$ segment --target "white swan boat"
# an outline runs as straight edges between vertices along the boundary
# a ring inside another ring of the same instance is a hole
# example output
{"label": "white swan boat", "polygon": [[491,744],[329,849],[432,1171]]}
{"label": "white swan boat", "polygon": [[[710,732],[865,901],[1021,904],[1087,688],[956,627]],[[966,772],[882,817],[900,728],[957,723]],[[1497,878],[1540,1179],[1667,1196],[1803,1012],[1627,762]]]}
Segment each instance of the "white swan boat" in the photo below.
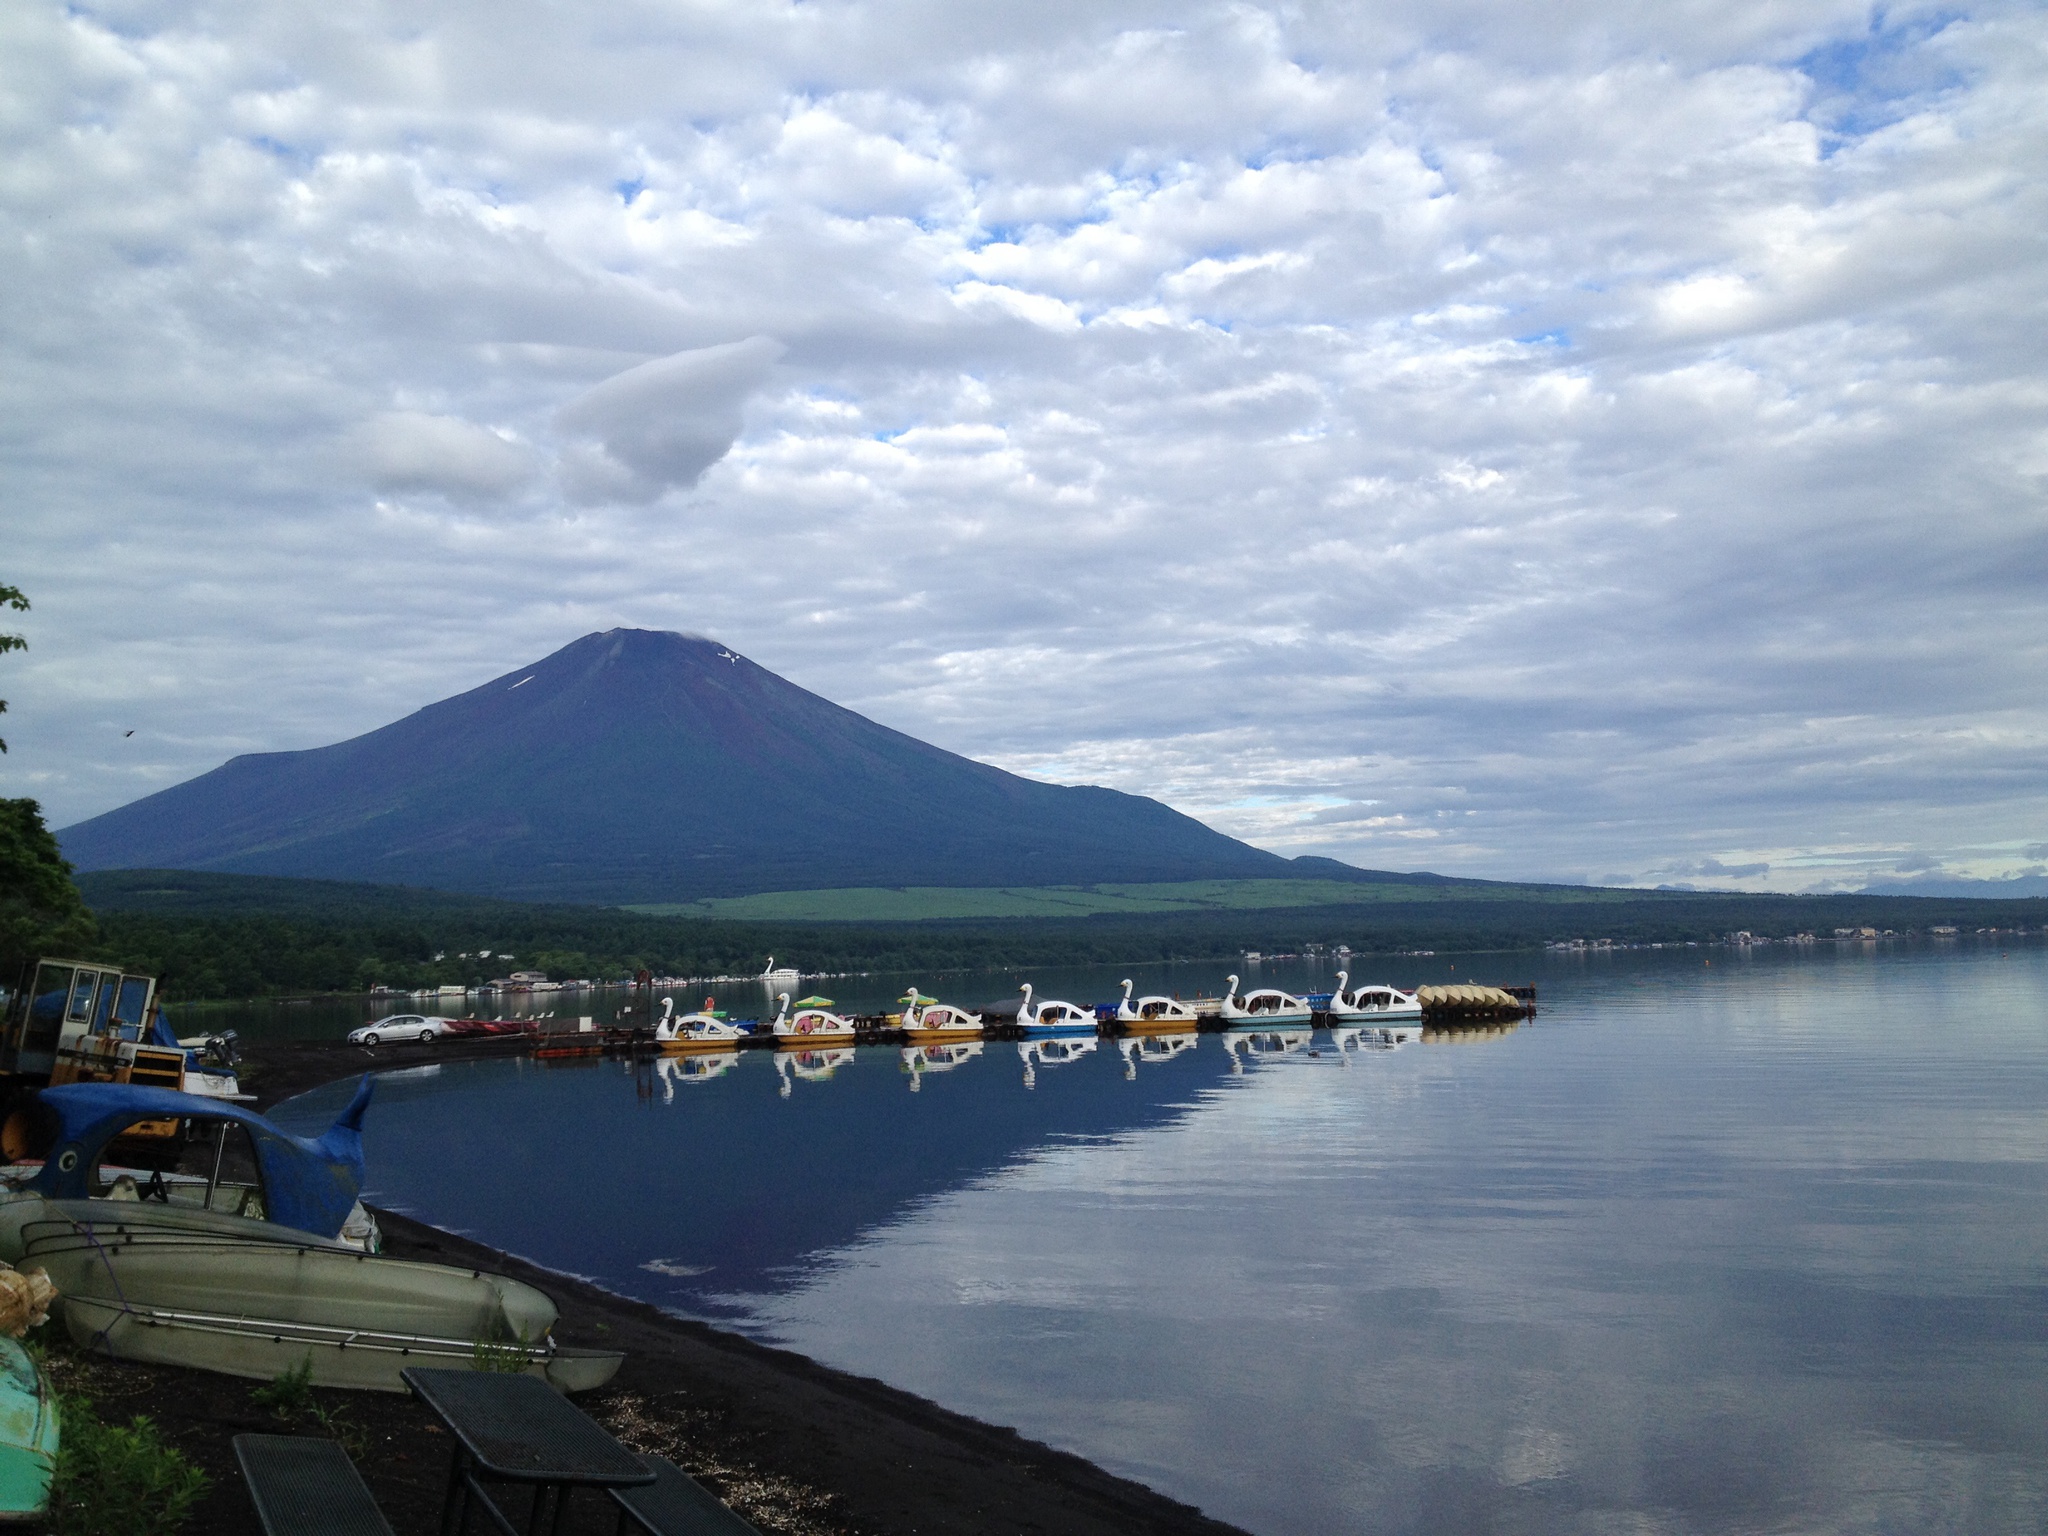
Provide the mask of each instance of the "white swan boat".
{"label": "white swan boat", "polygon": [[1306,1000],[1276,988],[1258,989],[1238,996],[1239,977],[1232,975],[1227,978],[1227,985],[1219,1016],[1227,1027],[1290,1025],[1309,1025],[1312,1020],[1312,1007]]}
{"label": "white swan boat", "polygon": [[1133,999],[1133,981],[1126,979],[1121,982],[1122,995],[1115,1012],[1115,1021],[1127,1031],[1151,1030],[1177,1032],[1193,1027],[1198,1018],[1194,1005],[1161,995],[1149,995]]}
{"label": "white swan boat", "polygon": [[771,1026],[779,1047],[806,1046],[832,1042],[853,1043],[856,1030],[854,1019],[833,1013],[831,999],[816,996],[808,997],[799,1004],[793,1017],[788,1015],[790,1004],[789,993],[780,993],[778,1013]]}
{"label": "white swan boat", "polygon": [[1097,1027],[1094,1012],[1069,1002],[1053,1000],[1034,1000],[1032,985],[1027,982],[1022,985],[1022,999],[1017,1016],[1018,1026],[1029,1036],[1087,1033],[1092,1034]]}
{"label": "white swan boat", "polygon": [[783,1099],[791,1096],[793,1079],[817,1082],[828,1081],[839,1067],[855,1060],[855,1049],[849,1045],[825,1048],[807,1047],[777,1050],[773,1062],[779,1079],[778,1092]]}
{"label": "white swan boat", "polygon": [[714,1010],[713,999],[706,997],[704,1010],[675,1017],[673,997],[663,997],[663,1018],[654,1026],[654,1039],[664,1052],[731,1051],[751,1033],[748,1029],[722,1017]]}
{"label": "white swan boat", "polygon": [[1362,985],[1354,990],[1347,990],[1349,976],[1347,971],[1338,971],[1337,982],[1327,1012],[1333,1023],[1388,1022],[1399,1019],[1422,1020],[1422,1004],[1417,996],[1387,985]]}
{"label": "white swan boat", "polygon": [[924,996],[914,988],[905,998],[899,1026],[911,1042],[966,1040],[979,1038],[984,1032],[984,1023],[979,1015]]}
{"label": "white swan boat", "polygon": [[920,1090],[922,1078],[927,1074],[952,1070],[982,1054],[985,1045],[978,1040],[956,1040],[951,1042],[931,1043],[903,1047],[901,1054],[901,1069],[910,1076],[909,1088],[914,1092]]}
{"label": "white swan boat", "polygon": [[1191,1030],[1183,1033],[1148,1032],[1130,1035],[1116,1042],[1125,1064],[1125,1079],[1135,1080],[1140,1063],[1148,1065],[1169,1061],[1197,1046],[1200,1036]]}
{"label": "white swan boat", "polygon": [[792,983],[800,980],[800,972],[795,968],[786,966],[777,968],[771,955],[758,979],[770,984]]}
{"label": "white swan boat", "polygon": [[1314,1032],[1306,1027],[1279,1029],[1248,1029],[1238,1026],[1227,1031],[1219,1037],[1230,1059],[1230,1068],[1233,1074],[1242,1074],[1244,1061],[1251,1058],[1283,1055],[1306,1050],[1312,1042]]}
{"label": "white swan boat", "polygon": [[1096,1051],[1100,1041],[1093,1037],[1070,1036],[1032,1039],[1018,1042],[1018,1051],[1023,1064],[1023,1081],[1027,1088],[1034,1088],[1037,1066],[1056,1066],[1068,1064]]}

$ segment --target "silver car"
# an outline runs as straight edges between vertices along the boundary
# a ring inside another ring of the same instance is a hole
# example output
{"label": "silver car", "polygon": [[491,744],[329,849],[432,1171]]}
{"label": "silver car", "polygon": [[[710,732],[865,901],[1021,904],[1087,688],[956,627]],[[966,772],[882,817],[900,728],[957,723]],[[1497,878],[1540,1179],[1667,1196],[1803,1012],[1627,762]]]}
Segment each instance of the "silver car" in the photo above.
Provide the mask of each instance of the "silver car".
{"label": "silver car", "polygon": [[376,1046],[387,1041],[395,1043],[411,1041],[426,1044],[447,1032],[449,1020],[415,1014],[401,1014],[380,1019],[351,1031],[347,1037],[347,1044]]}

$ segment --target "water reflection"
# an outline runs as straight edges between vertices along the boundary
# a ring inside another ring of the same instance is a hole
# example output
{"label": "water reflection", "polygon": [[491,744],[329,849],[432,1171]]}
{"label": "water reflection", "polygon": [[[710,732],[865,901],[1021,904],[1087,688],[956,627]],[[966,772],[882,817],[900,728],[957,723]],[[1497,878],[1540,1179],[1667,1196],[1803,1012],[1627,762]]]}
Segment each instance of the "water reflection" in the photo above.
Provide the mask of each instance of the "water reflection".
{"label": "water reflection", "polygon": [[1036,1067],[1041,1066],[1055,1067],[1072,1063],[1094,1053],[1100,1044],[1098,1036],[1035,1038],[1017,1042],[1018,1053],[1023,1063],[1023,1083],[1026,1088],[1036,1088]]}
{"label": "water reflection", "polygon": [[676,1086],[703,1084],[718,1078],[737,1067],[741,1055],[736,1051],[684,1053],[664,1054],[640,1064],[643,1070],[651,1070],[659,1082],[663,1103],[674,1103]]}
{"label": "water reflection", "polygon": [[855,1058],[855,1048],[851,1046],[821,1048],[778,1049],[772,1060],[779,1080],[778,1093],[781,1098],[791,1097],[793,1080],[820,1083],[830,1080],[838,1068],[851,1063]]}
{"label": "water reflection", "polygon": [[[1524,1027],[1135,1035],[1059,1062],[978,1042],[859,1049],[804,1086],[768,1052],[740,1053],[699,1091],[638,1099],[628,1062],[558,1073],[517,1061],[449,1064],[437,1077],[389,1080],[368,1125],[371,1195],[681,1312],[712,1318],[1078,1451],[1256,1531],[1473,1531],[2040,1530],[2048,1496],[2048,973],[2040,953],[1838,957],[1831,952],[1705,966],[1698,955],[1563,961],[1543,974],[1545,1013]],[[332,1106],[293,1108],[316,1127]]]}

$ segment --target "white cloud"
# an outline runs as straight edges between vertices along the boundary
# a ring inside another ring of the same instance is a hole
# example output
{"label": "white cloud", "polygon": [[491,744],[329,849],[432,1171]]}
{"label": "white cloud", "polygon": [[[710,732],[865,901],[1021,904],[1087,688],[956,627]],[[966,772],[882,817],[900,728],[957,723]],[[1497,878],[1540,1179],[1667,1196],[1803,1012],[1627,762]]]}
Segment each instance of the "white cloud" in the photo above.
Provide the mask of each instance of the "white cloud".
{"label": "white cloud", "polygon": [[[252,748],[305,746],[368,728],[592,629],[626,622],[705,631],[887,722],[981,757],[1150,792],[1284,850],[1501,876],[1718,867],[1700,882],[1855,883],[1919,855],[1960,877],[2004,873],[2048,819],[2042,390],[2048,26],[2038,9],[1567,3],[1522,17],[1489,5],[968,7],[898,1],[657,13],[611,7],[312,12],[258,2],[230,14],[20,5],[0,16],[0,463],[8,571],[38,602],[6,675],[10,751],[0,776],[68,822]],[[394,571],[451,576],[423,606]]]}

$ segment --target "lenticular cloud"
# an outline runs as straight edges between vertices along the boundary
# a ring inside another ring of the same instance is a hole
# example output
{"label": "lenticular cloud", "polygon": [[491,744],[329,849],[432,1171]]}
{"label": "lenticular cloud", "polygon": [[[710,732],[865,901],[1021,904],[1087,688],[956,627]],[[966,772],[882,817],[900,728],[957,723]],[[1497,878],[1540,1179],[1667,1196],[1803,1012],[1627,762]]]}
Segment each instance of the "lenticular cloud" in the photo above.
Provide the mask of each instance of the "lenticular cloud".
{"label": "lenticular cloud", "polygon": [[685,351],[634,367],[603,381],[563,407],[556,417],[557,427],[574,439],[563,451],[563,487],[571,499],[584,503],[652,501],[670,489],[689,489],[728,452],[742,431],[745,399],[762,385],[784,348],[765,337]]}

